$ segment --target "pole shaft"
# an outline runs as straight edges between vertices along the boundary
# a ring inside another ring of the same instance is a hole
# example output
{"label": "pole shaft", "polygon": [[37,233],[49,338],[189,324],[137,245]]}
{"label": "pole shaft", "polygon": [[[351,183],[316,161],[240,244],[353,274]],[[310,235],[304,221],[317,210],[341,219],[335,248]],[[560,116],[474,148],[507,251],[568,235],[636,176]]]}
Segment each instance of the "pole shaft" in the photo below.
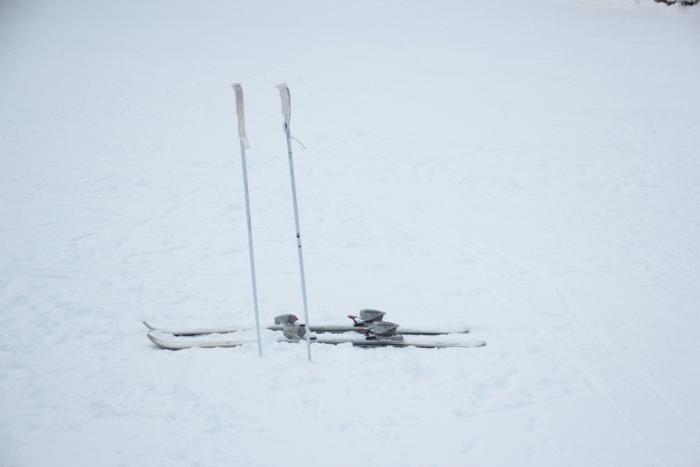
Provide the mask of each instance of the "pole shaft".
{"label": "pole shaft", "polygon": [[308,361],[311,361],[311,352],[310,327],[308,311],[308,305],[304,265],[302,247],[297,196],[291,141],[291,134],[289,126],[289,119],[285,117],[284,130],[285,130],[288,153],[294,213],[298,256],[300,272],[301,284],[304,312],[304,317],[307,329],[306,341]]}
{"label": "pole shaft", "polygon": [[240,146],[241,150],[242,168],[245,197],[246,216],[248,239],[250,268],[254,306],[258,353],[261,358],[263,354],[262,349],[260,324],[255,266],[251,216],[249,193],[245,147],[242,140]]}

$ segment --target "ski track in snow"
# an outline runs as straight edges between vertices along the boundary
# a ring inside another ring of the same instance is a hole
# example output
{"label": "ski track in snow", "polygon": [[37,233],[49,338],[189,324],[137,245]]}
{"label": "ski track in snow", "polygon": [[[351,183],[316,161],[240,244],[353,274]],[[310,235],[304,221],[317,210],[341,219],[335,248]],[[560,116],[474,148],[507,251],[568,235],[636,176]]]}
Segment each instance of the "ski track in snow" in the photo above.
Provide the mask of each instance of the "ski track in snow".
{"label": "ski track in snow", "polygon": [[[700,464],[700,372],[697,365],[700,291],[700,179],[697,76],[700,71],[700,8],[669,8],[646,1],[421,2],[403,1],[328,3],[312,0],[250,4],[164,2],[97,4],[84,1],[23,3],[12,0],[0,4],[0,375],[0,467],[353,465],[382,466],[694,466]],[[349,345],[313,346],[314,363],[306,364],[304,346],[276,342],[277,334],[265,332],[264,360],[254,347],[159,351],[146,338],[142,320],[174,325],[253,324],[245,225],[231,82],[243,82],[251,150],[247,153],[262,321],[301,309],[285,146],[276,83],[288,81],[293,101],[292,131],[307,147],[294,146],[311,319],[330,323],[364,307],[385,309],[388,319],[410,326],[470,326],[469,339],[486,339],[487,347],[467,349],[356,349]]]}
{"label": "ski track in snow", "polygon": [[[490,252],[497,254],[517,267],[537,275],[549,283],[559,296],[564,310],[571,315],[578,328],[584,331],[584,339],[579,339],[575,341],[580,342],[585,339],[595,342],[609,354],[614,356],[622,361],[623,365],[616,365],[617,368],[624,368],[631,373],[638,383],[644,385],[652,395],[660,400],[672,414],[697,435],[700,434],[698,427],[678,410],[674,405],[632,362],[614,351],[610,343],[610,337],[598,332],[592,331],[590,325],[571,309],[568,303],[567,295],[571,295],[573,291],[579,291],[578,287],[567,284],[562,285],[548,273],[536,269],[526,264],[521,260],[506,254],[491,246],[486,246]],[[597,297],[602,296],[594,292],[585,291]],[[484,248],[483,242],[479,240],[479,247]],[[563,288],[569,289],[566,293]],[[648,404],[652,406],[657,404]]]}
{"label": "ski track in snow", "polygon": [[[579,343],[586,341],[597,342],[609,355],[614,353],[601,337],[588,330],[586,323],[570,308],[560,286],[546,273],[535,269],[529,266],[525,266],[523,262],[503,253],[495,248],[489,246],[489,252],[497,254],[515,266],[540,277],[548,283],[560,298],[563,310],[572,317],[576,327],[583,331],[584,336],[571,341]],[[648,451],[658,465],[667,465],[649,443],[649,439],[638,429],[634,421],[628,416],[608,389],[596,370],[587,364],[585,368],[576,367],[585,380],[590,390],[595,393],[603,393],[608,398],[613,409],[625,420],[628,427],[635,435],[639,441]],[[661,397],[663,401],[673,412],[674,416],[679,417],[679,415],[658,392],[654,391],[654,395]],[[538,327],[538,338],[543,338],[550,334]],[[653,390],[647,381],[643,379],[635,372],[636,378]],[[617,366],[617,368],[632,368],[628,361],[624,361],[624,366]],[[570,348],[565,350],[569,355],[576,353]],[[570,362],[578,359],[569,357]],[[478,243],[483,248],[483,242]]]}

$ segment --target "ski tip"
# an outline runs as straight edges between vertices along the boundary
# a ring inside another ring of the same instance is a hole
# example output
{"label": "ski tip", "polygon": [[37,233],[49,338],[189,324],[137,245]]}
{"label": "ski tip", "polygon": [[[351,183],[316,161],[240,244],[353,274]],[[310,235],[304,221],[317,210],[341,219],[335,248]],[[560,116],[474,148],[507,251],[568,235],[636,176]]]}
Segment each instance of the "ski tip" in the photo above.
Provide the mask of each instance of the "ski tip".
{"label": "ski tip", "polygon": [[[154,330],[147,333],[147,336],[150,341],[158,347],[163,349],[172,350],[177,350],[179,347],[174,347],[167,341],[167,337],[173,337],[173,336],[158,330]],[[165,336],[166,340],[163,339]]]}
{"label": "ski tip", "polygon": [[159,344],[158,339],[149,332],[147,335],[148,339],[154,344],[159,347],[161,347],[160,342]]}
{"label": "ski tip", "polygon": [[142,322],[147,329],[152,330],[156,330],[156,327],[153,326],[146,321],[144,319]]}

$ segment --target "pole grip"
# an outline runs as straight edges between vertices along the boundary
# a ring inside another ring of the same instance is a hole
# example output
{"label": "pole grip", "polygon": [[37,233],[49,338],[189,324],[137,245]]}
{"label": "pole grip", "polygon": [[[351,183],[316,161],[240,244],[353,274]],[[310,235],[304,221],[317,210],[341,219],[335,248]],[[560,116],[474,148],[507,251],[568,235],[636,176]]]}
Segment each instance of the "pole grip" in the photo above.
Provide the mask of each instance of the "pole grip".
{"label": "pole grip", "polygon": [[244,102],[242,87],[240,83],[234,83],[232,86],[234,90],[236,98],[236,109],[238,124],[238,130],[239,138],[241,142],[245,148],[250,148],[250,145],[246,135],[245,125]]}
{"label": "pole grip", "polygon": [[276,86],[280,92],[281,106],[281,111],[287,120],[291,117],[291,101],[290,92],[288,87],[286,83],[282,83]]}

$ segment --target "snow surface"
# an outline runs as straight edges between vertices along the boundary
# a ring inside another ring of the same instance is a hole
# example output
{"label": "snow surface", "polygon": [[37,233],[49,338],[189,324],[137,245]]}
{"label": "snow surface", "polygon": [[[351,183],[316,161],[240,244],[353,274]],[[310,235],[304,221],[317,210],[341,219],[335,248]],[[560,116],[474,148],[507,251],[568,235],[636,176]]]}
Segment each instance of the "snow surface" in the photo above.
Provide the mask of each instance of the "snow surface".
{"label": "snow surface", "polygon": [[[386,1],[124,2],[3,0],[0,5],[0,460],[2,467],[178,466],[695,466],[700,465],[700,157],[700,9],[668,7],[645,1]],[[293,99],[292,130],[307,147],[295,149],[311,319],[331,322],[364,307],[378,308],[403,325],[472,326],[472,338],[488,340],[486,348],[433,350],[313,346],[314,363],[306,363],[304,346],[276,343],[268,332],[262,361],[255,347],[159,351],[146,339],[142,319],[174,326],[253,322],[239,153],[235,130],[233,81],[244,83],[251,150],[248,154],[262,318],[268,324],[276,314],[301,311],[287,163],[276,84],[288,81]]]}

